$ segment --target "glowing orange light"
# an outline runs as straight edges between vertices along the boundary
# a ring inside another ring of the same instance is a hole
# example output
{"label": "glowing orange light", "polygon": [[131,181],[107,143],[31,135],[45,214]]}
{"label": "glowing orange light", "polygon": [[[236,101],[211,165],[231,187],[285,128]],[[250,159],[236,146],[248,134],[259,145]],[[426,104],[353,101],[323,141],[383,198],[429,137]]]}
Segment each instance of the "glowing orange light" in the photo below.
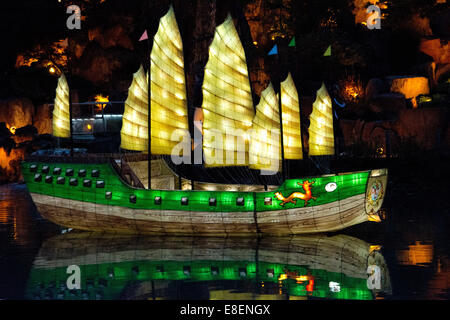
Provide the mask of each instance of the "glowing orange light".
{"label": "glowing orange light", "polygon": [[86,128],[89,130],[93,129],[92,128],[92,125],[91,124],[87,124]]}
{"label": "glowing orange light", "polygon": [[56,70],[54,67],[50,67],[49,70],[50,73],[53,74],[57,71]]}
{"label": "glowing orange light", "polygon": [[301,282],[309,280],[308,279],[308,277],[306,276],[298,276],[300,277],[296,277],[295,279],[297,282]]}
{"label": "glowing orange light", "polygon": [[282,281],[288,279],[294,279],[298,283],[302,282],[307,281],[311,278],[310,277],[306,275],[298,275],[298,273],[296,272],[291,272],[287,271],[286,273],[280,275],[278,279],[278,281]]}
{"label": "glowing orange light", "polygon": [[307,292],[311,292],[313,291],[314,283],[314,279],[310,279],[308,285],[306,286],[306,290]]}
{"label": "glowing orange light", "polygon": [[361,80],[358,78],[354,76],[346,76],[348,77],[344,79],[339,81],[339,86],[342,88],[340,93],[341,93],[342,98],[347,102],[356,102],[360,100],[364,95],[364,86]]}
{"label": "glowing orange light", "polygon": [[368,220],[374,222],[381,222],[381,218],[377,215],[379,214],[372,214],[368,215]]}
{"label": "glowing orange light", "polygon": [[369,250],[370,253],[374,251],[379,251],[381,249],[381,245],[370,245]]}
{"label": "glowing orange light", "polygon": [[[107,96],[105,97],[100,94],[99,94],[94,97],[94,98],[96,102],[109,102],[109,96]],[[97,110],[95,111],[100,111],[104,108],[106,104],[96,104],[96,105]]]}
{"label": "glowing orange light", "polygon": [[288,278],[286,274],[280,274],[279,279],[278,277],[278,281],[280,281],[284,280]]}
{"label": "glowing orange light", "polygon": [[16,129],[16,127],[14,126],[9,126],[7,123],[6,125],[7,127],[14,136]]}

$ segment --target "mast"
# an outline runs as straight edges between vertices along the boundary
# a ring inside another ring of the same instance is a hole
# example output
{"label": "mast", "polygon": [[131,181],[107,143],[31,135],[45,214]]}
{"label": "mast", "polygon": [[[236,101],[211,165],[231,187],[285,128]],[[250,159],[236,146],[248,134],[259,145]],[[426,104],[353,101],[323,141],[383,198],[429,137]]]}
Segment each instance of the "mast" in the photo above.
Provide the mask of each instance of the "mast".
{"label": "mast", "polygon": [[148,55],[147,53],[148,61],[148,66],[147,79],[148,89],[147,87],[148,93],[148,148],[148,189],[151,189],[151,154],[152,156],[151,147],[151,113],[151,53],[152,45],[150,42],[150,38],[147,38],[148,50]]}
{"label": "mast", "polygon": [[[70,156],[72,157],[74,156],[73,135],[73,126],[72,122],[73,114],[73,109],[71,91],[70,86],[68,86],[68,90],[69,114],[70,137]],[[69,80],[72,80],[72,72],[71,67],[72,63],[72,58],[71,55],[68,59],[68,70]],[[70,42],[67,37],[67,50],[70,55]]]}
{"label": "mast", "polygon": [[283,126],[282,109],[282,103],[281,94],[282,96],[281,87],[281,75],[279,78],[279,88],[278,101],[279,115],[280,131],[280,135],[281,153],[282,175],[283,181],[286,180],[286,165],[285,161],[284,144]]}
{"label": "mast", "polygon": [[72,100],[71,91],[70,87],[68,87],[68,91],[69,107],[69,119],[70,137],[70,156],[73,157],[74,155],[73,136],[73,126],[72,122],[73,114],[73,110],[72,112],[73,107]]}

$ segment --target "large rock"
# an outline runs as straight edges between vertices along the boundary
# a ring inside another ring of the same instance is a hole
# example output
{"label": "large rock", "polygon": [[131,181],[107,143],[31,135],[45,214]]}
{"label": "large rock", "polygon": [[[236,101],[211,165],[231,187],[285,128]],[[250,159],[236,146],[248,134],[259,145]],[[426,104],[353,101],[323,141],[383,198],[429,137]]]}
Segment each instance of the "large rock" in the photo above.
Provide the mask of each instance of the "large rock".
{"label": "large rock", "polygon": [[0,122],[4,122],[8,128],[8,129],[13,127],[17,129],[31,125],[35,127],[39,134],[52,134],[52,112],[53,108],[48,104],[40,105],[36,109],[29,98],[16,98],[14,99],[0,101]]}
{"label": "large rock", "polygon": [[260,96],[262,91],[267,88],[267,86],[270,82],[270,77],[266,71],[264,65],[265,67],[265,63],[263,58],[258,58],[256,62],[257,63],[254,63],[251,69],[249,74],[253,92],[257,95]]}
{"label": "large rock", "polygon": [[385,93],[379,94],[373,96],[371,100],[368,103],[370,110],[375,113],[385,115],[381,117],[384,119],[391,119],[396,116],[397,113],[401,110],[406,109],[406,104],[405,95],[398,93]]}
{"label": "large rock", "polygon": [[387,79],[391,85],[390,86],[390,91],[400,93],[404,95],[406,99],[410,99],[413,106],[413,108],[417,108],[418,104],[417,103],[416,97],[422,94],[429,94],[430,92],[429,83],[428,79],[424,77],[406,76],[402,76],[400,77],[388,77]]}
{"label": "large rock", "polygon": [[361,120],[349,120],[343,119],[339,120],[339,125],[344,137],[344,143],[347,148],[353,145],[361,144],[370,147],[374,153],[378,147],[382,147],[386,152],[387,148],[394,155],[402,151],[402,147],[408,146],[414,148],[418,152],[427,150],[438,149],[448,150],[450,147],[450,130],[448,125],[450,113],[447,108],[428,108],[424,109],[403,109],[398,112],[398,119],[394,121],[379,121],[365,122]]}
{"label": "large rock", "polygon": [[409,19],[405,19],[405,26],[415,31],[415,33],[420,35],[423,36],[432,36],[433,32],[430,26],[430,21],[429,17],[423,16],[417,13],[413,13]]}
{"label": "large rock", "polygon": [[129,36],[133,29],[132,19],[128,17],[123,17],[123,21],[119,21],[111,27],[105,28],[98,27],[88,30],[88,37],[89,41],[96,41],[104,48],[117,47],[121,47],[126,48],[130,50],[134,49],[133,43]]}
{"label": "large rock", "polygon": [[450,64],[450,42],[439,39],[428,39],[424,38],[421,42],[420,47],[420,51],[421,51],[431,57],[432,57],[436,64]]}
{"label": "large rock", "polygon": [[370,100],[374,95],[377,95],[386,92],[388,89],[385,83],[382,79],[377,78],[373,78],[369,80],[365,90],[365,100],[366,102]]}
{"label": "large rock", "polygon": [[34,119],[33,124],[36,128],[37,129],[39,134],[52,134],[53,131],[52,126],[52,117],[53,107],[48,104],[43,104],[45,105],[38,106],[36,112]]}
{"label": "large rock", "polygon": [[420,148],[427,150],[442,146],[445,142],[445,132],[449,122],[449,115],[448,108],[428,108],[424,109],[404,110],[400,111],[398,120],[393,124],[392,128],[398,135],[404,139],[406,138],[413,139]]}
{"label": "large rock", "polygon": [[[244,11],[245,17],[249,27],[253,43],[260,48],[264,48],[268,45],[271,45],[272,37],[278,37],[278,36],[291,38],[295,31],[291,28],[292,24],[286,23],[291,19],[292,11],[295,7],[295,1],[289,0],[281,0],[279,6],[275,6],[268,1],[262,0],[254,0],[252,1],[245,1]],[[284,28],[284,34],[280,33],[279,27],[281,23],[285,23]]]}
{"label": "large rock", "polygon": [[439,10],[432,15],[431,18],[430,24],[434,35],[439,37],[446,38],[450,37],[450,9],[448,5],[449,0],[437,0],[437,2],[443,4],[443,7],[445,2],[447,2],[447,5],[445,9]]}
{"label": "large rock", "polygon": [[257,0],[255,1],[249,1],[245,8],[245,14],[251,33],[253,41],[259,44],[264,46],[268,41],[266,33],[263,30],[263,25],[261,22],[264,12],[263,7],[263,0]]}
{"label": "large rock", "polygon": [[191,49],[185,59],[186,69],[186,82],[188,93],[188,98],[192,101],[189,103],[196,107],[200,107],[202,103],[202,87],[204,72],[204,67],[208,60],[209,46],[213,40],[216,23],[215,19],[216,15],[216,1],[208,1],[196,0],[194,5],[195,7],[194,14],[195,14],[192,20],[193,26]]}
{"label": "large rock", "polygon": [[34,107],[30,99],[26,98],[16,98],[12,99],[0,101],[0,122],[6,122],[7,126],[16,128],[23,127],[27,125],[32,123],[34,111]]}
{"label": "large rock", "polygon": [[20,164],[23,160],[25,155],[25,148],[15,148],[8,150],[0,147],[0,184],[15,182],[21,179],[21,175]]}
{"label": "large rock", "polygon": [[73,71],[75,75],[79,76],[90,81],[97,86],[108,85],[113,88],[112,82],[117,82],[118,78],[113,78],[113,74],[114,74],[124,68],[124,60],[128,59],[130,54],[128,50],[116,47],[105,49],[100,46],[97,42],[90,42],[86,47],[82,55]]}

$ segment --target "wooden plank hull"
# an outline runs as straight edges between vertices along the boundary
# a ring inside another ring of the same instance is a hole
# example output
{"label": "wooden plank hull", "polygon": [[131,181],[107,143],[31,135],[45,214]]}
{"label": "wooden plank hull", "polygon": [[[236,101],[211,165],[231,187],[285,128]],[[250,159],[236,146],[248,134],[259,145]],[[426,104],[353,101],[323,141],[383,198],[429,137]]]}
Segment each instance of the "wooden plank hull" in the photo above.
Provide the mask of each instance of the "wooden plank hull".
{"label": "wooden plank hull", "polygon": [[59,225],[76,229],[96,231],[163,235],[168,234],[191,235],[247,235],[252,234],[283,235],[317,233],[339,230],[349,226],[368,221],[368,216],[365,211],[364,195],[359,195],[340,201],[320,206],[261,212],[256,213],[250,212],[203,212],[138,210],[127,208],[110,206],[58,198],[46,195],[31,193],[33,200],[43,217]]}

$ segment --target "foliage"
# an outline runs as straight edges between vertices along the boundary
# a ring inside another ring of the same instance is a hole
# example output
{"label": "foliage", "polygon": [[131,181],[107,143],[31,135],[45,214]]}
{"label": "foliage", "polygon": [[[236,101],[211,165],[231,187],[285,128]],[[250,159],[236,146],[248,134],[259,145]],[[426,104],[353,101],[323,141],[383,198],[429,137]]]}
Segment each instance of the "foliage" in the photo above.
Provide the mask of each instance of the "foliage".
{"label": "foliage", "polygon": [[365,91],[365,87],[363,83],[358,75],[351,74],[338,81],[339,93],[339,97],[347,103],[353,103],[358,104],[364,97]]}
{"label": "foliage", "polygon": [[68,60],[67,53],[67,41],[61,40],[55,42],[40,44],[18,55],[16,62],[16,68],[27,66],[27,67],[36,66],[39,68],[43,68],[48,69],[50,73],[60,74],[67,71],[67,64]]}

